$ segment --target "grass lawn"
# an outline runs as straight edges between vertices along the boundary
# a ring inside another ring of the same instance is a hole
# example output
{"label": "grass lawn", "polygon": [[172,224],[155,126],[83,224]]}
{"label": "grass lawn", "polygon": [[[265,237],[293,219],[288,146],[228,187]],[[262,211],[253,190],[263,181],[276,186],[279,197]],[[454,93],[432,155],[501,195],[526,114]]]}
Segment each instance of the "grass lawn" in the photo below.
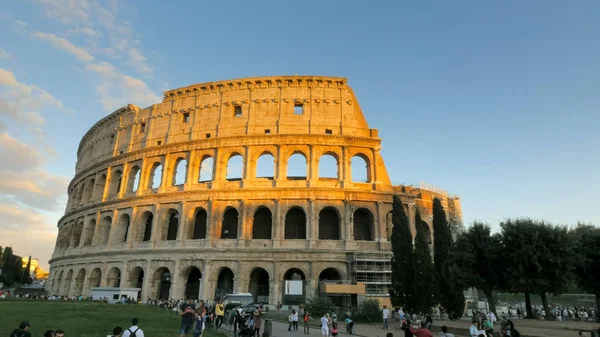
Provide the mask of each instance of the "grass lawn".
{"label": "grass lawn", "polygon": [[[24,320],[28,320],[31,325],[30,331],[33,336],[42,336],[45,331],[50,329],[54,330],[59,329],[65,330],[65,336],[94,337],[102,337],[112,334],[112,329],[116,326],[120,326],[124,329],[130,327],[132,317],[138,317],[140,321],[139,326],[147,337],[174,337],[179,336],[180,316],[161,308],[132,304],[110,304],[91,302],[48,301],[26,300],[0,300],[0,336],[8,336]],[[221,337],[225,336],[212,331],[207,331],[202,336],[207,337]]]}

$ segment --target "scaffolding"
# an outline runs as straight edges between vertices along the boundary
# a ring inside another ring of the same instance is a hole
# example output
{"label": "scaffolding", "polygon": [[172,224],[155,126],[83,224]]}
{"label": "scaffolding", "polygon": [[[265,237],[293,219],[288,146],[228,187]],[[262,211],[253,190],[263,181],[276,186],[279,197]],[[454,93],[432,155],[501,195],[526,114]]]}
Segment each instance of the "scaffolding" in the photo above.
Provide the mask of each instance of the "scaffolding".
{"label": "scaffolding", "polygon": [[353,258],[353,269],[355,280],[355,282],[361,282],[365,284],[365,296],[370,297],[388,297],[391,284],[391,252],[382,251],[380,252],[355,252]]}

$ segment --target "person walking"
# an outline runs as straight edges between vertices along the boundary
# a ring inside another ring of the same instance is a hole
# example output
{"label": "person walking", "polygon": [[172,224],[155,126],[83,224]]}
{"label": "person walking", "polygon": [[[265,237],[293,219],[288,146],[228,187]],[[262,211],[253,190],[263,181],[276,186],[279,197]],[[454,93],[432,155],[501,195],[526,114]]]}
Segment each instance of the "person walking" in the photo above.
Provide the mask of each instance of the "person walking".
{"label": "person walking", "polygon": [[388,330],[388,318],[390,313],[386,306],[384,304],[382,313],[383,317],[383,328],[384,330]]}
{"label": "person walking", "polygon": [[143,333],[142,329],[140,329],[138,325],[140,320],[136,317],[132,319],[132,325],[127,329],[123,332],[122,337],[144,337],[144,333]]}
{"label": "person walking", "polygon": [[292,311],[291,318],[293,330],[296,331],[298,330],[298,314],[294,308]]}
{"label": "person walking", "polygon": [[329,333],[328,322],[329,324],[329,318],[327,313],[325,313],[321,318],[321,325],[322,337],[328,337]]}
{"label": "person walking", "polygon": [[304,334],[310,334],[309,323],[310,318],[311,320],[310,314],[307,309],[306,311],[305,309],[303,317],[304,327]]}
{"label": "person walking", "polygon": [[260,330],[262,326],[262,318],[259,311],[257,310],[255,310],[253,314],[254,314],[254,332],[256,337],[260,337]]}
{"label": "person walking", "polygon": [[215,328],[218,330],[221,326],[223,324],[224,312],[224,305],[222,299],[219,299],[219,301],[215,307],[216,320],[215,324]]}

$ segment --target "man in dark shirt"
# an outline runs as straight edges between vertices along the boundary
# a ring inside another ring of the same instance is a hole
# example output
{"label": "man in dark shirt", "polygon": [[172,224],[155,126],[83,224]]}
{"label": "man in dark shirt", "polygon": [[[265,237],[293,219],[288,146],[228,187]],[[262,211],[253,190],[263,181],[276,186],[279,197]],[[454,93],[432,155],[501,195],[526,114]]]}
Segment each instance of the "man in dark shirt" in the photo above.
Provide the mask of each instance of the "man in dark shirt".
{"label": "man in dark shirt", "polygon": [[20,323],[19,328],[14,330],[11,334],[10,337],[30,337],[32,336],[30,332],[28,331],[30,326],[29,322],[28,321],[24,321]]}
{"label": "man in dark shirt", "polygon": [[180,337],[183,337],[188,335],[192,329],[194,321],[194,311],[195,307],[193,303],[194,299],[191,297],[187,299],[187,303],[182,304],[180,308],[180,316],[182,316],[181,324],[180,329]]}

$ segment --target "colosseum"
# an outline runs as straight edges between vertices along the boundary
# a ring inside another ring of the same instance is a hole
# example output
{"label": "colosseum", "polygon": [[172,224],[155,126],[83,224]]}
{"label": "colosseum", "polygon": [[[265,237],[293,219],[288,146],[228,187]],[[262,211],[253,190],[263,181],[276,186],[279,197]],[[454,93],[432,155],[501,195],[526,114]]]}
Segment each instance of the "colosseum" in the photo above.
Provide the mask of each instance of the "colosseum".
{"label": "colosseum", "polygon": [[356,299],[371,297],[386,303],[390,284],[390,247],[392,196],[397,194],[406,206],[414,236],[414,214],[417,207],[430,229],[433,197],[440,198],[451,223],[458,228],[462,222],[460,199],[433,187],[392,185],[381,155],[381,139],[376,129],[369,128],[356,98],[345,78],[310,76],[283,76],[239,79],[197,84],[165,92],[163,101],[143,109],[131,104],[119,109],[97,122],[82,138],[77,153],[76,173],[68,188],[68,201],[65,213],[58,223],[59,230],[47,288],[48,293],[66,296],[88,296],[92,287],[137,288],[140,300],[194,297],[212,300],[229,293],[250,292],[258,303],[297,305],[309,296],[324,295],[339,303],[355,303]]}

